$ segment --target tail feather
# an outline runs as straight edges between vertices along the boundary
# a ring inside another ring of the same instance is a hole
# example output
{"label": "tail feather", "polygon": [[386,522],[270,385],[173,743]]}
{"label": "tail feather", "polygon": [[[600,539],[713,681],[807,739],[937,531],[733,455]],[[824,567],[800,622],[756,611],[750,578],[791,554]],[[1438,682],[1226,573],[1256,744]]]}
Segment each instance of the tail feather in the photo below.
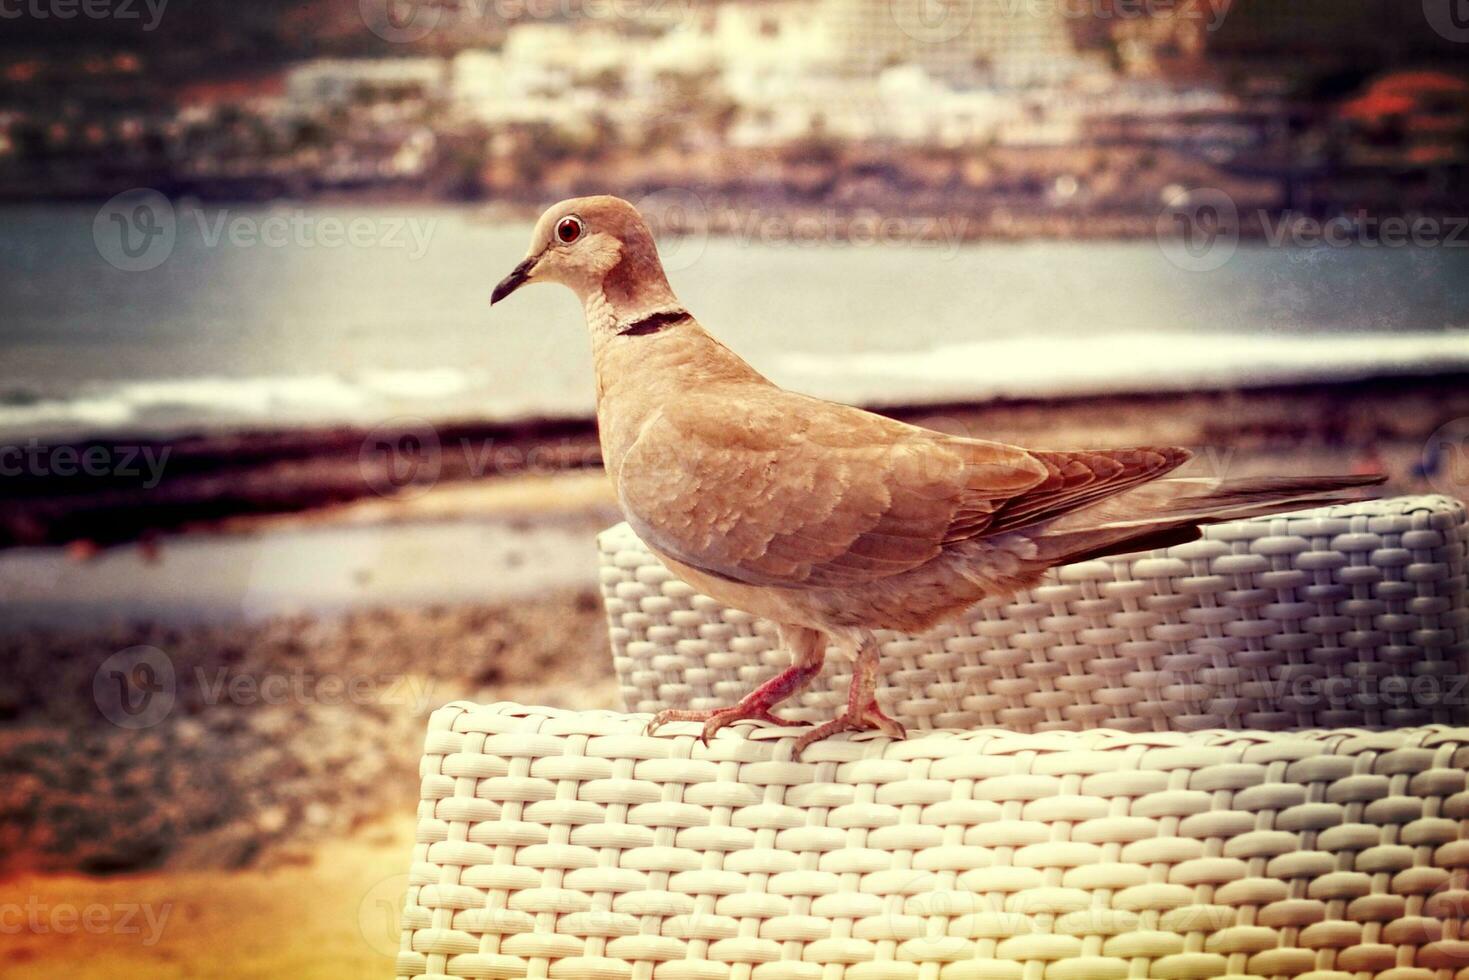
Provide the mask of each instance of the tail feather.
{"label": "tail feather", "polygon": [[[1187,543],[1198,539],[1203,534],[1199,525],[1184,525],[1177,527],[1169,527],[1145,532],[1137,536],[1103,542],[1092,547],[1088,550],[1067,551],[1053,560],[1052,564],[1072,564],[1107,557],[1112,555],[1148,551]],[[1068,547],[1080,545],[1079,541],[1066,542]]]}
{"label": "tail feather", "polygon": [[1284,478],[1252,478],[1230,481],[1190,478],[1163,479],[1069,515],[1031,533],[1039,556],[1049,564],[1061,564],[1179,544],[1199,538],[1203,526],[1307,508],[1352,502],[1361,498],[1349,491],[1385,483],[1385,475],[1372,475]]}

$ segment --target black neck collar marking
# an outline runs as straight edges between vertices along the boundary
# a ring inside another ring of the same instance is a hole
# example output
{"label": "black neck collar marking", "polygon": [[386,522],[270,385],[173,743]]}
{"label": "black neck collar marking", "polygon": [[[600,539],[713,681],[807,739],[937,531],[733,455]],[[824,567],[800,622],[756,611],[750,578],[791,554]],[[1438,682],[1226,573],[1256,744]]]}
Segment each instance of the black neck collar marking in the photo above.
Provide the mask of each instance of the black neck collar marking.
{"label": "black neck collar marking", "polygon": [[653,313],[632,322],[622,327],[617,334],[621,336],[641,336],[658,332],[671,325],[688,318],[690,314],[685,310],[680,309]]}

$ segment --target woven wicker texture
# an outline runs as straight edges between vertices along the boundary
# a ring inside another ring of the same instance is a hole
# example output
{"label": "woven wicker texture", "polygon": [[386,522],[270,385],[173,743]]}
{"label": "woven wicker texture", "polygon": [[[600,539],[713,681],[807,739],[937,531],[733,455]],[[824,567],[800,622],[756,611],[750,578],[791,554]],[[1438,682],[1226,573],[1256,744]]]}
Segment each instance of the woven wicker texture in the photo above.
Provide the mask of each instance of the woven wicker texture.
{"label": "woven wicker texture", "polygon": [[694,980],[1088,980],[1129,977],[1307,977],[1313,980],[1466,980],[1469,976],[1469,729],[1428,728],[1382,733],[1347,730],[1296,733],[930,733],[898,742],[870,734],[818,743],[794,763],[787,730],[724,731],[706,749],[691,734],[644,736],[645,716],[456,703],[434,713],[426,744],[418,836],[397,966],[401,978],[535,977]]}
{"label": "woven wicker texture", "polygon": [[[1466,579],[1469,532],[1463,504],[1440,495],[1382,500],[1212,527],[1200,541],[1155,552],[1072,565],[1053,571],[1043,585],[1005,601],[982,601],[963,618],[918,638],[883,633],[881,704],[890,714],[914,729],[994,727],[1031,732],[1104,726],[1133,732],[1219,728],[1262,730],[1360,726],[1389,727],[1465,721],[1469,624]],[[625,704],[631,711],[728,706],[790,662],[770,624],[701,596],[669,574],[625,525],[601,535],[602,581],[617,672]],[[814,722],[833,717],[845,700],[851,663],[834,655],[814,685],[779,709],[788,718]]]}

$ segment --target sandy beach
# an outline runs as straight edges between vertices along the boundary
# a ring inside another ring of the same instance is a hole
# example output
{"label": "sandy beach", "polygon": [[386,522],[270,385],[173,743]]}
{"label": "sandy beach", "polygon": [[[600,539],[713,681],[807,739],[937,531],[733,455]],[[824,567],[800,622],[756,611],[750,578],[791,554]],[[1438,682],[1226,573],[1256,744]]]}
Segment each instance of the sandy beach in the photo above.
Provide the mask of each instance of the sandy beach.
{"label": "sandy beach", "polygon": [[18,875],[5,880],[6,909],[16,909],[0,939],[5,976],[18,980],[50,980],[60,975],[83,980],[200,980],[204,978],[335,980],[392,976],[399,910],[406,885],[404,855],[412,845],[413,820],[403,816],[320,846],[306,863],[228,872],[213,870],[142,873],[103,879],[73,875]]}
{"label": "sandy beach", "polygon": [[[306,462],[283,467],[258,453],[255,479],[281,472],[311,500],[191,518],[145,498],[112,513],[132,515],[111,546],[55,540],[89,520],[84,508],[39,533],[46,545],[0,550],[0,575],[36,621],[0,633],[0,773],[0,845],[4,874],[0,946],[8,977],[337,977],[389,976],[396,904],[409,858],[422,726],[433,707],[458,698],[587,707],[616,706],[595,568],[594,534],[618,518],[609,486],[583,455],[561,467],[518,468],[487,478],[452,475],[396,494],[347,493],[324,505],[310,488],[365,483],[345,435]],[[1469,417],[1469,384],[1446,378],[1283,389],[1008,403],[901,411],[905,418],[953,431],[1037,445],[1094,446],[1166,441],[1195,448],[1192,472],[1217,475],[1383,470],[1392,476],[1388,492],[1469,492],[1461,459],[1424,469],[1424,446],[1442,425]],[[172,671],[174,693],[166,711],[137,725],[108,689],[109,666],[123,654]],[[585,445],[591,430],[554,435]],[[178,500],[202,489],[184,482]]]}

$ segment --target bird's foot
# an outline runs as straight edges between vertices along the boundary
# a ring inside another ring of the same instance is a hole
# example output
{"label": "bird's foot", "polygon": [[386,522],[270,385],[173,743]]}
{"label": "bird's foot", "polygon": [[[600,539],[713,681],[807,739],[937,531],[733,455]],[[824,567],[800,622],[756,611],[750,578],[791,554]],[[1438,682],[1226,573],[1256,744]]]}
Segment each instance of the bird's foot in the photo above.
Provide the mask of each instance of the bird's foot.
{"label": "bird's foot", "polygon": [[895,739],[906,738],[906,729],[901,723],[882,712],[874,698],[858,708],[851,705],[841,715],[805,733],[798,738],[793,749],[792,758],[799,759],[803,751],[812,744],[840,732],[878,730]]}
{"label": "bird's foot", "polygon": [[734,706],[716,709],[666,709],[657,713],[650,721],[646,729],[646,734],[653,734],[664,724],[675,721],[702,722],[704,727],[699,738],[707,745],[711,737],[721,729],[737,722],[747,720],[762,721],[781,726],[797,726],[804,723],[779,717],[771,713],[770,706],[747,699]]}

